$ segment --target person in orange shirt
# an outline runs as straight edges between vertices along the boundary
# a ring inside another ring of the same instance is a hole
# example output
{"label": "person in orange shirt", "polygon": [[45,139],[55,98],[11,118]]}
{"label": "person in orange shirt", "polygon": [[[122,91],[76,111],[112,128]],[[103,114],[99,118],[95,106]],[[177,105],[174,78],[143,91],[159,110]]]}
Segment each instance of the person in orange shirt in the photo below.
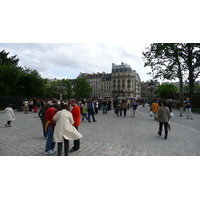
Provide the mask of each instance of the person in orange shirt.
{"label": "person in orange shirt", "polygon": [[[77,104],[76,100],[75,99],[71,99],[70,102],[71,106],[73,107],[71,111],[73,118],[74,122],[73,126],[78,130],[78,126],[80,125],[80,117],[81,115],[80,108]],[[72,148],[69,152],[73,152],[78,150],[80,147],[80,139],[76,139],[78,140],[74,140],[74,146]]]}
{"label": "person in orange shirt", "polygon": [[157,104],[156,100],[154,100],[151,106],[151,111],[153,112],[154,116],[154,120],[157,120],[157,115],[159,107],[158,102]]}

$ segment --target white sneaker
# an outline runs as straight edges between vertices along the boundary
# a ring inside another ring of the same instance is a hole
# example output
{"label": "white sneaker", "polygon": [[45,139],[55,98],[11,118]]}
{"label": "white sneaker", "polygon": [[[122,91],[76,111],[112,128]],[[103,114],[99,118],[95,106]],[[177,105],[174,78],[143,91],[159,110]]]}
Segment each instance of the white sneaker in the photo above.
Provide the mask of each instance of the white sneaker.
{"label": "white sneaker", "polygon": [[51,150],[54,154],[56,151],[55,149],[51,149]]}
{"label": "white sneaker", "polygon": [[50,155],[54,153],[52,150],[50,150],[44,153],[47,155]]}

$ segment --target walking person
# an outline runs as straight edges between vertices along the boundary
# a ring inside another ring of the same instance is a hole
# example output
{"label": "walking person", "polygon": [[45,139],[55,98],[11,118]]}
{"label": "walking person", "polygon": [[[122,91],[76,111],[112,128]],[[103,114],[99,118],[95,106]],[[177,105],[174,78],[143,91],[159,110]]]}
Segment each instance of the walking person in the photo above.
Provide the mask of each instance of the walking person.
{"label": "walking person", "polygon": [[[77,104],[76,100],[75,99],[71,99],[70,102],[70,103],[72,107],[71,113],[73,117],[74,122],[73,126],[78,130],[78,126],[80,125],[80,108]],[[75,141],[74,139],[74,145],[70,151],[68,152],[73,152],[78,150],[80,147],[80,139],[76,139]]]}
{"label": "walking person", "polygon": [[45,115],[45,122],[46,120],[45,128],[47,139],[46,141],[45,154],[50,155],[54,153],[55,152],[54,147],[55,149],[55,142],[53,142],[53,135],[55,123],[54,124],[53,118],[55,114],[55,113],[58,109],[58,105],[57,104],[53,104],[52,107],[50,107],[46,110]]}
{"label": "walking person", "polygon": [[161,107],[159,107],[157,116],[157,120],[159,123],[159,131],[158,133],[161,137],[162,133],[162,128],[164,123],[165,135],[164,139],[167,139],[168,135],[168,124],[170,120],[170,111],[168,107],[167,106],[167,102],[163,100],[161,102]]}
{"label": "walking person", "polygon": [[91,122],[90,117],[91,115],[94,123],[95,122],[96,122],[94,115],[95,114],[95,110],[94,105],[92,101],[92,99],[90,99],[87,104],[88,114],[88,122]]}
{"label": "walking person", "polygon": [[157,102],[155,101],[157,100],[154,100],[151,106],[151,111],[153,112],[154,116],[154,120],[157,120],[157,114],[159,106]]}
{"label": "walking person", "polygon": [[72,140],[76,140],[81,138],[82,136],[73,125],[74,123],[73,117],[71,112],[69,112],[69,105],[65,104],[64,104],[61,111],[58,111],[53,118],[53,119],[56,123],[54,133],[54,142],[57,142],[57,156],[61,156],[62,152],[63,140],[64,142],[64,155],[67,156],[68,156],[69,150],[69,141]]}
{"label": "walking person", "polygon": [[12,104],[9,104],[8,107],[5,108],[4,113],[6,116],[7,123],[4,125],[7,127],[12,127],[11,124],[12,121],[16,120],[16,118],[14,114],[14,112],[12,108]]}
{"label": "walking person", "polygon": [[189,116],[193,121],[193,116],[191,110],[191,105],[192,103],[189,98],[187,98],[185,104],[185,108],[187,116],[187,119],[189,119]]}
{"label": "walking person", "polygon": [[84,122],[85,117],[86,119],[87,120],[88,120],[87,111],[88,113],[87,104],[85,101],[82,107],[82,122]]}

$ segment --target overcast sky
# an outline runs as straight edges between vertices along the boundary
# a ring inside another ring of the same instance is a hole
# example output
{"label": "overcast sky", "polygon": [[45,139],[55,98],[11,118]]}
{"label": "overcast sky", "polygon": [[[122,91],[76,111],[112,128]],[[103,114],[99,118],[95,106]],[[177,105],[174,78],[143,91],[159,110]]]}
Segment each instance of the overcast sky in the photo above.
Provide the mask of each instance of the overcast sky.
{"label": "overcast sky", "polygon": [[[146,81],[152,78],[146,73],[150,71],[150,67],[143,68],[144,64],[142,60],[142,51],[152,43],[159,42],[185,42],[189,37],[189,42],[196,42],[195,38],[199,36],[195,20],[189,21],[191,27],[196,27],[192,32],[188,29],[183,31],[181,30],[188,21],[187,15],[181,15],[178,25],[175,19],[178,15],[180,4],[173,1],[173,6],[169,3],[159,8],[154,6],[153,3],[159,5],[157,0],[149,1],[136,1],[132,0],[116,1],[112,0],[108,1],[94,1],[90,0],[82,1],[79,0],[75,1],[60,0],[56,1],[40,1],[36,0],[30,5],[24,0],[16,1],[12,0],[12,9],[8,14],[7,9],[1,9],[0,16],[2,19],[0,37],[0,50],[4,49],[12,55],[16,55],[20,60],[19,65],[35,69],[39,72],[42,78],[55,78],[59,79],[66,78],[74,79],[78,76],[80,72],[87,73],[91,73],[102,72],[111,73],[112,63],[119,65],[122,62],[126,63],[139,74],[142,81]],[[199,19],[198,6],[192,6],[193,11],[192,13],[193,19]],[[188,11],[188,5],[182,4],[180,14]],[[4,1],[2,7],[6,8],[10,6],[11,1]],[[166,10],[168,14],[162,14]]]}
{"label": "overcast sky", "polygon": [[9,56],[18,55],[16,56],[20,59],[19,66],[24,66],[28,67],[32,69],[36,69],[40,74],[42,78],[55,78],[59,79],[66,78],[74,79],[78,76],[80,72],[87,73],[91,73],[102,72],[111,73],[112,63],[114,63],[118,65],[122,62],[126,63],[130,65],[132,69],[136,70],[140,77],[142,81],[150,80],[151,76],[145,74],[150,71],[149,67],[143,68],[144,64],[142,60],[142,53],[149,44],[147,43],[114,44],[108,43],[0,43],[0,50],[4,49],[8,52],[10,52]]}

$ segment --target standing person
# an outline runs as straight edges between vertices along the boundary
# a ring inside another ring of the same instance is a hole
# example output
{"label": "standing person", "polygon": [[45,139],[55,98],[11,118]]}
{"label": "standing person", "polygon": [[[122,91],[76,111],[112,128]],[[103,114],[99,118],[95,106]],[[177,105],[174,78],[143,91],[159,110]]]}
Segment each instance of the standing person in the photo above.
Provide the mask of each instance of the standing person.
{"label": "standing person", "polygon": [[94,105],[92,101],[92,99],[90,99],[87,104],[88,114],[88,122],[92,122],[90,120],[90,116],[92,116],[93,122],[96,122],[94,115],[95,113]]}
{"label": "standing person", "polygon": [[112,100],[108,99],[107,104],[107,111],[110,111],[111,109],[111,101]]}
{"label": "standing person", "polygon": [[[76,100],[75,99],[71,99],[70,102],[70,103],[72,107],[71,113],[72,113],[73,118],[74,122],[73,126],[78,130],[78,126],[80,125],[80,108],[77,104]],[[76,139],[78,140],[74,140],[74,145],[70,151],[68,152],[73,152],[78,150],[80,147],[80,139]]]}
{"label": "standing person", "polygon": [[95,114],[98,114],[98,108],[99,110],[98,105],[98,101],[96,100],[94,104],[95,104]]}
{"label": "standing person", "polygon": [[151,106],[151,111],[153,112],[154,116],[154,120],[157,120],[157,114],[159,106],[157,102],[155,101],[157,100],[154,100]]}
{"label": "standing person", "polygon": [[167,99],[167,106],[169,109],[171,114],[172,110],[172,107],[169,101]]}
{"label": "standing person", "polygon": [[161,105],[162,105],[158,110],[157,119],[159,122],[159,131],[158,133],[161,137],[162,131],[163,123],[164,125],[165,131],[165,135],[164,139],[167,139],[168,133],[168,125],[170,118],[170,111],[168,107],[167,106],[167,102],[165,101],[161,101]]}
{"label": "standing person", "polygon": [[116,111],[117,106],[118,104],[118,100],[115,98],[113,101],[113,103],[114,113],[117,114]]}
{"label": "standing person", "polygon": [[69,141],[72,140],[76,140],[81,138],[82,136],[73,125],[74,123],[73,117],[71,112],[69,112],[69,105],[65,104],[64,103],[62,110],[57,112],[53,118],[53,119],[56,123],[54,133],[54,142],[57,142],[58,147],[57,156],[61,156],[62,151],[62,147],[63,141],[64,139],[64,150],[65,156],[68,156],[69,150]]}
{"label": "standing person", "polygon": [[18,105],[18,111],[21,112],[23,107],[23,101],[20,99],[19,98]]}
{"label": "standing person", "polygon": [[36,112],[37,112],[37,99],[35,97],[33,100],[33,111]]}
{"label": "standing person", "polygon": [[15,120],[16,118],[14,114],[14,112],[12,108],[12,104],[9,104],[8,107],[5,108],[4,113],[6,115],[7,123],[4,125],[7,127],[11,127],[11,122]]}
{"label": "standing person", "polygon": [[131,102],[132,114],[131,118],[132,117],[135,117],[135,111],[137,108],[137,102],[136,104],[135,100],[134,98]]}
{"label": "standing person", "polygon": [[180,111],[180,115],[178,116],[183,117],[183,108],[184,104],[182,99],[181,99],[179,104],[178,105]]}
{"label": "standing person", "polygon": [[58,106],[57,104],[53,104],[52,107],[50,107],[46,110],[45,115],[45,122],[46,120],[45,129],[47,138],[46,143],[45,154],[50,155],[54,153],[55,152],[54,150],[55,146],[55,142],[53,142],[53,138],[54,126],[55,125],[53,119],[54,116],[56,111],[58,110]]}
{"label": "standing person", "polygon": [[104,99],[102,104],[103,108],[103,114],[107,114],[107,101],[108,100]]}
{"label": "standing person", "polygon": [[124,105],[123,100],[121,100],[120,103],[120,116],[122,116],[122,112]]}
{"label": "standing person", "polygon": [[29,112],[31,112],[33,108],[33,100],[31,98],[29,101]]}
{"label": "standing person", "polygon": [[126,117],[126,113],[128,108],[128,105],[126,100],[123,100],[123,107],[124,117]]}
{"label": "standing person", "polygon": [[48,103],[44,104],[44,107],[43,105],[38,113],[39,118],[40,117],[43,129],[43,134],[45,139],[46,138],[47,140],[47,136],[45,130],[45,114],[46,110],[51,106],[49,105],[51,104]]}
{"label": "standing person", "polygon": [[193,116],[191,110],[191,105],[192,103],[189,98],[187,98],[185,104],[185,108],[187,116],[187,119],[189,119],[189,116],[193,121]]}
{"label": "standing person", "polygon": [[28,114],[29,108],[29,103],[27,99],[25,99],[24,103],[23,101],[24,109],[24,114]]}

